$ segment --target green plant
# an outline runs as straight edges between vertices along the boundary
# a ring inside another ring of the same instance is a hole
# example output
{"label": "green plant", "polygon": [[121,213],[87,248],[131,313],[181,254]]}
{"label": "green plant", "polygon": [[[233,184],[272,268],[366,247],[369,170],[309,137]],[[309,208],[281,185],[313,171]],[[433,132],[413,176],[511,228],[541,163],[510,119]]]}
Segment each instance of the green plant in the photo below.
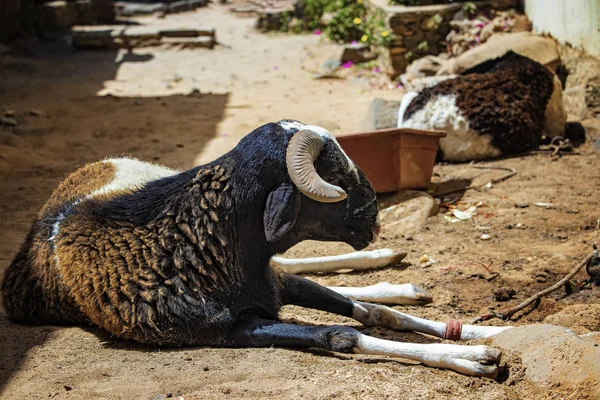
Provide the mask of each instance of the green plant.
{"label": "green plant", "polygon": [[443,22],[443,17],[438,13],[436,13],[436,14],[429,19],[428,19],[427,23],[427,27],[432,30],[437,30],[442,22]]}
{"label": "green plant", "polygon": [[422,41],[417,45],[417,49],[421,52],[427,52],[429,48],[429,43],[426,41]]}
{"label": "green plant", "polygon": [[290,27],[289,26],[291,21],[293,17],[293,13],[290,11],[286,11],[281,14],[280,19],[281,26],[280,29],[283,32],[288,32]]}
{"label": "green plant", "polygon": [[477,9],[477,6],[472,2],[467,2],[463,5],[462,10],[466,15],[472,16],[476,13]]}
{"label": "green plant", "polygon": [[[291,31],[296,33],[304,29],[313,30],[322,29],[329,39],[336,42],[351,42],[355,41],[378,46],[389,46],[395,37],[385,26],[385,14],[381,9],[370,10],[363,0],[306,0],[302,12],[302,24],[298,24],[291,11],[281,14],[281,30],[286,32]],[[333,16],[326,26],[322,25],[321,19],[325,13],[329,13]]]}

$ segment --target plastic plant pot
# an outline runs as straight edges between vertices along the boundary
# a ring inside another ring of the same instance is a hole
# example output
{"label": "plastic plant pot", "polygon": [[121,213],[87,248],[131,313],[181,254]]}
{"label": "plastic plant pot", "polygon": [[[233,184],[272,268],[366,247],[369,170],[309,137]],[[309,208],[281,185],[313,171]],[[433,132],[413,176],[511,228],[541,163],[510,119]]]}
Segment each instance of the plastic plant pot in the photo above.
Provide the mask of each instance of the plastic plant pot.
{"label": "plastic plant pot", "polygon": [[391,192],[406,189],[426,189],[430,183],[440,138],[447,136],[445,132],[419,130],[407,128],[393,128],[366,132],[336,135],[338,142],[348,155],[363,171],[371,182],[377,193]]}

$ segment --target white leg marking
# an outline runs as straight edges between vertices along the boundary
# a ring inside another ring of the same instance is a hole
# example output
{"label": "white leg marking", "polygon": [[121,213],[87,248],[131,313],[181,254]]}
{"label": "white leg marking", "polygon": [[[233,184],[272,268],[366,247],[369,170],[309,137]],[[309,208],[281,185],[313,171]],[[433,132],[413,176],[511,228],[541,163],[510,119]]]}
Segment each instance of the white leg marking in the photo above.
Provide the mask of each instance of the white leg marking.
{"label": "white leg marking", "polygon": [[287,272],[296,274],[299,273],[329,272],[344,269],[351,269],[360,270],[378,268],[382,268],[392,264],[397,263],[406,257],[406,253],[398,253],[390,249],[380,249],[378,250],[354,252],[336,256],[290,259],[279,257],[272,257],[271,264],[282,269]]}
{"label": "white leg marking", "polygon": [[382,282],[374,285],[363,287],[327,287],[332,290],[342,295],[355,300],[380,303],[395,305],[421,305],[430,303],[433,299],[431,295],[425,291],[411,284],[391,284],[386,282]]}
{"label": "white leg marking", "polygon": [[433,367],[450,369],[469,376],[479,376],[493,378],[497,377],[497,365],[501,356],[500,350],[484,346],[469,346],[449,344],[423,344],[403,343],[380,339],[361,334],[359,335],[355,352],[363,354],[381,355],[404,358],[421,362],[426,365]]}
{"label": "white leg marking", "polygon": [[[353,301],[354,306],[353,313],[353,318],[367,326],[380,326],[395,330],[420,332],[443,338],[446,331],[446,324],[442,322],[433,321],[405,314],[385,306]],[[482,338],[486,338],[497,334],[513,327],[500,327],[469,325],[463,325],[460,340],[466,340]]]}

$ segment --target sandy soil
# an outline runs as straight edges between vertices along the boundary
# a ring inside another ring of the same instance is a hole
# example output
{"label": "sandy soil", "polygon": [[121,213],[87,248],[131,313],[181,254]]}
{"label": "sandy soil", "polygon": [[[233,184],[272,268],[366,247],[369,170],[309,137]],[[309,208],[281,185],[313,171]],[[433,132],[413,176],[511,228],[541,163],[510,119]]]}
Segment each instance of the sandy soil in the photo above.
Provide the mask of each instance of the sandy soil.
{"label": "sandy soil", "polygon": [[[1,221],[0,274],[11,261],[36,212],[59,182],[68,172],[86,163],[109,155],[126,154],[178,168],[190,168],[195,160],[208,161],[228,150],[247,132],[266,122],[290,117],[326,126],[336,132],[357,131],[372,97],[401,98],[401,91],[378,89],[382,82],[365,71],[354,71],[348,80],[313,80],[310,75],[341,50],[315,36],[260,35],[252,30],[252,20],[231,16],[220,5],[198,11],[168,18],[169,23],[195,23],[216,27],[220,46],[212,50],[141,49],[131,54],[108,52],[79,52],[72,54],[59,44],[41,43],[29,48],[30,55],[10,57],[0,64],[0,105],[15,111],[20,123],[17,128],[0,130],[0,201]],[[94,329],[20,326],[10,322],[0,310],[0,392],[3,398],[152,399],[158,394],[179,393],[186,399],[250,398],[350,398],[373,399],[389,398],[426,399],[444,398],[485,399],[560,398],[585,398],[581,387],[563,387],[545,392],[524,381],[518,358],[507,355],[508,375],[500,382],[464,376],[400,360],[283,349],[200,349],[158,350],[122,342]],[[499,309],[522,300],[559,279],[599,241],[600,158],[589,143],[600,137],[600,121],[586,119],[589,141],[578,154],[557,159],[539,155],[497,161],[489,164],[515,168],[518,175],[483,191],[470,191],[458,199],[461,208],[484,201],[478,216],[469,222],[449,223],[443,217],[444,209],[415,234],[406,237],[386,227],[377,246],[408,251],[404,265],[370,272],[308,276],[320,283],[330,285],[365,285],[383,281],[419,284],[436,297],[432,306],[400,308],[407,313],[444,320],[452,317],[466,321],[492,308]],[[517,325],[540,321],[572,304],[600,303],[599,288],[578,289],[587,277],[582,271],[573,281],[574,293],[567,297],[560,291],[542,301],[538,308],[514,321]],[[485,183],[504,172],[476,170],[466,165],[441,165],[435,167],[433,190],[466,182]],[[283,318],[301,323],[358,325],[350,320],[297,307],[285,307]],[[308,242],[291,249],[288,255],[303,256],[349,252],[349,246]],[[368,333],[396,340],[433,342],[427,335],[366,329]],[[500,288],[514,289],[517,295],[508,304],[495,301],[494,291]],[[587,323],[577,322],[588,331],[600,331],[596,317],[580,313]],[[419,259],[425,254],[438,261],[429,267],[421,266]],[[536,207],[535,202],[553,203],[551,208]],[[482,233],[491,234],[491,240],[480,240]],[[528,208],[517,208],[514,203],[529,203]],[[195,87],[202,93],[185,95]],[[481,264],[499,275],[495,278]]]}

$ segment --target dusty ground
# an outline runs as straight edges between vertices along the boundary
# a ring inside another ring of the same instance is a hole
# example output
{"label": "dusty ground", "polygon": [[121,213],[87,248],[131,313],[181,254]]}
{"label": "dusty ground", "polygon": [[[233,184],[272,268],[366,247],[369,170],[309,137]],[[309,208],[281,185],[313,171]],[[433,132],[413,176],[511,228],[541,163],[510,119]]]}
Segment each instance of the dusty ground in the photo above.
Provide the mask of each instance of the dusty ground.
{"label": "dusty ground", "polygon": [[[309,76],[340,49],[312,35],[296,36],[260,35],[251,30],[252,19],[240,19],[215,6],[171,19],[216,27],[220,46],[213,50],[180,51],[152,48],[125,55],[108,52],[81,52],[69,55],[59,44],[39,43],[29,56],[13,56],[0,64],[0,104],[18,115],[19,128],[0,130],[0,210],[5,217],[1,219],[0,274],[11,261],[37,211],[63,176],[86,162],[110,155],[125,154],[186,169],[196,160],[210,160],[229,149],[248,131],[266,122],[288,117],[324,125],[337,133],[358,130],[367,105],[374,96],[400,98],[401,91],[378,89],[379,80],[357,76],[349,80],[314,80]],[[257,398],[420,398],[509,399],[538,398],[585,398],[578,387],[560,387],[550,391],[538,389],[524,381],[519,359],[508,355],[509,375],[501,382],[468,377],[399,360],[280,349],[203,349],[157,350],[123,343],[94,329],[20,326],[10,323],[0,310],[0,392],[3,398],[152,399],[156,394],[179,393],[186,399]],[[483,191],[467,191],[458,207],[484,202],[475,220],[457,223],[446,222],[442,213],[429,219],[424,228],[407,237],[385,228],[378,246],[408,251],[406,262],[398,267],[369,272],[308,276],[320,283],[331,285],[364,285],[383,281],[416,283],[432,292],[436,301],[428,307],[402,307],[403,311],[430,318],[467,320],[492,308],[499,309],[522,300],[559,279],[599,241],[600,162],[590,143],[600,137],[598,120],[587,120],[589,142],[577,154],[552,161],[546,154],[498,161],[489,164],[516,168],[517,176]],[[573,282],[575,292],[566,298],[561,290],[543,301],[537,309],[516,320],[515,324],[538,322],[572,304],[600,303],[599,288],[578,289],[587,277],[581,272]],[[475,170],[466,165],[436,165],[433,188],[438,191],[448,184],[485,183],[503,172]],[[349,320],[296,307],[286,307],[283,318],[305,323],[357,325]],[[344,245],[304,243],[288,252],[294,256],[340,253],[351,249]],[[369,329],[370,333],[398,340],[430,342],[435,340],[424,335]],[[576,326],[581,332],[600,331],[597,317],[582,312]],[[515,289],[516,297],[508,303],[496,302],[493,291],[500,288]],[[423,268],[419,260],[425,254],[438,262]],[[551,208],[536,207],[535,202],[553,203]],[[201,94],[185,96],[192,88],[200,89]],[[491,234],[491,241],[480,240],[482,233]],[[529,203],[528,208],[517,208],[514,203]],[[499,274],[496,278],[478,263]],[[520,222],[525,229],[513,228]],[[108,92],[116,96],[99,97]]]}

